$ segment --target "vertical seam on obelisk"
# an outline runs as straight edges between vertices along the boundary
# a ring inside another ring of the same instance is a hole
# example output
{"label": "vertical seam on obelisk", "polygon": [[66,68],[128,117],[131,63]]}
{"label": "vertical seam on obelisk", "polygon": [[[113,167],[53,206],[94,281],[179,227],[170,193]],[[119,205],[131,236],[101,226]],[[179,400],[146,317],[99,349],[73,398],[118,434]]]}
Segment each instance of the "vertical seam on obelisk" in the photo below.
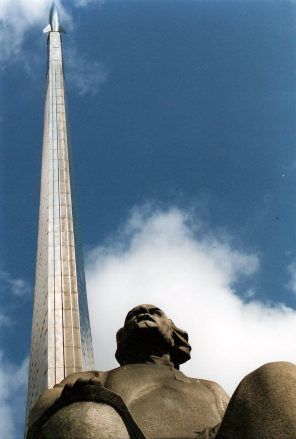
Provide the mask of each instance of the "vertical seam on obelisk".
{"label": "vertical seam on obelisk", "polygon": [[[59,229],[59,248],[60,268],[59,272],[61,277],[61,287],[60,291],[61,299],[60,297],[61,309],[61,327],[62,341],[63,351],[62,355],[63,373],[63,379],[65,376],[65,351],[64,328],[64,299],[63,294],[64,290],[63,279],[63,264],[61,247],[62,241],[61,213],[61,201],[60,192],[61,188],[60,173],[60,167],[58,159],[60,150],[59,133],[60,126],[60,122],[58,112],[58,101],[57,97],[59,84],[57,72],[58,71],[61,60],[55,61],[55,103],[56,125],[56,142],[57,146],[56,150],[57,166],[57,182],[58,192],[57,198],[59,215],[58,219]],[[59,48],[60,50],[60,43]]]}
{"label": "vertical seam on obelisk", "polygon": [[[53,269],[51,274],[52,276],[52,294],[53,308],[51,311],[51,320],[50,324],[54,323],[53,324],[53,340],[54,346],[48,346],[52,348],[53,358],[53,366],[55,366],[56,361],[55,342],[56,338],[55,333],[55,317],[54,313],[55,305],[55,278],[54,274],[55,270],[55,263],[54,240],[55,221],[54,216],[54,165],[52,161],[51,168],[51,172],[49,168],[49,173],[48,177],[51,181],[51,186],[50,190],[53,192],[50,195],[52,206],[51,210],[52,220],[52,248],[53,246],[52,255]],[[49,157],[49,160],[52,159],[53,151],[53,144],[50,140],[53,136],[53,119],[52,115],[53,111],[53,67],[52,62],[50,58],[51,54],[50,52],[51,46],[50,35],[49,38],[49,82],[50,86],[49,115],[49,122],[50,126],[49,135],[47,141]],[[51,341],[48,337],[48,343]],[[49,164],[50,167],[50,161]]]}
{"label": "vertical seam on obelisk", "polygon": [[[56,381],[56,366],[57,362],[56,345],[56,315],[55,311],[56,309],[56,275],[55,277],[56,269],[56,262],[55,239],[55,230],[56,226],[55,209],[56,200],[55,191],[55,175],[54,158],[53,160],[54,152],[54,117],[55,119],[54,112],[54,91],[55,87],[54,64],[53,60],[50,60],[51,72],[51,92],[52,100],[51,105],[52,139],[51,148],[52,146],[52,166],[53,172],[52,170],[53,188],[53,207],[52,211],[53,219],[53,253],[54,257],[53,284],[53,296],[54,300],[53,319],[54,347],[53,345],[54,357],[54,371],[55,383]],[[56,120],[55,123],[56,126]]]}

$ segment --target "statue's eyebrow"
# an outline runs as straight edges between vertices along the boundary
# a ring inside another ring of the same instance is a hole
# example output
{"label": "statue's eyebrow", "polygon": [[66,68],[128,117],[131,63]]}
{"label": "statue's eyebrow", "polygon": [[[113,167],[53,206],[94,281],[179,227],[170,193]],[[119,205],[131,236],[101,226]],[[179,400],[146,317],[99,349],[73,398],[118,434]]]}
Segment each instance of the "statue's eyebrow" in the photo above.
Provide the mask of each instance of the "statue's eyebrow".
{"label": "statue's eyebrow", "polygon": [[153,307],[155,308],[151,308],[150,311],[157,311],[161,313],[162,311],[157,307]]}

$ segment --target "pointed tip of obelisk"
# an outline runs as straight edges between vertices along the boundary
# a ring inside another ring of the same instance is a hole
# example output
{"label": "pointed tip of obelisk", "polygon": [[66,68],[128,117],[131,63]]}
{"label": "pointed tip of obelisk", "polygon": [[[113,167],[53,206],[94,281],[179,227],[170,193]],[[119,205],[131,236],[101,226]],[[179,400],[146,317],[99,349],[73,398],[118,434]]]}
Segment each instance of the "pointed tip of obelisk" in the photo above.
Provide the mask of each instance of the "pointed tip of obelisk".
{"label": "pointed tip of obelisk", "polygon": [[60,27],[58,10],[54,2],[53,1],[51,8],[49,18],[49,23],[51,26],[51,30],[54,31],[58,32]]}
{"label": "pointed tip of obelisk", "polygon": [[49,24],[45,27],[43,31],[44,33],[52,31],[55,32],[64,32],[63,28],[60,25],[59,15],[57,7],[55,3],[56,2],[53,2],[50,10],[49,19]]}
{"label": "pointed tip of obelisk", "polygon": [[54,1],[53,0],[51,7],[49,16],[49,20],[50,20],[53,14],[56,13],[58,14],[58,9]]}

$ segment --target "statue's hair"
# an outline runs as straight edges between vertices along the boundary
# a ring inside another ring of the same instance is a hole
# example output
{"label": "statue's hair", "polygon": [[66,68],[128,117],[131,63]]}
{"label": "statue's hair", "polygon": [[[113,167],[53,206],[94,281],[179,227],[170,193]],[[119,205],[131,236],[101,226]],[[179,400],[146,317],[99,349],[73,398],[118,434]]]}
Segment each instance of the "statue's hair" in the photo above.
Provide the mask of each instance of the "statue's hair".
{"label": "statue's hair", "polygon": [[190,355],[191,347],[188,341],[188,333],[185,331],[179,328],[174,324],[172,320],[171,321],[173,332],[173,338],[174,344],[171,348],[171,360],[177,368],[182,364],[189,360],[191,357]]}
{"label": "statue's hair", "polygon": [[[191,347],[188,341],[188,334],[186,331],[182,330],[175,325],[172,320],[170,320],[172,329],[172,340],[170,343],[170,358],[176,368],[178,369],[180,364],[182,364],[189,360],[191,357],[190,355]],[[115,355],[117,360],[120,365],[128,364],[130,355],[128,349],[126,342],[125,327],[121,327],[116,334],[117,348]]]}

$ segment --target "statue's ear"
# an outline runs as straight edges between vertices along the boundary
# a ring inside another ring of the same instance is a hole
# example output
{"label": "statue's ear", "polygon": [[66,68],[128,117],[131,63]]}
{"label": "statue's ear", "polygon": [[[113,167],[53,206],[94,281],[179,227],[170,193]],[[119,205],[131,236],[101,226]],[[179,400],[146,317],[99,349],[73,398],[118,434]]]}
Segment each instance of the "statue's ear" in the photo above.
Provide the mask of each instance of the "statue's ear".
{"label": "statue's ear", "polygon": [[174,331],[174,335],[177,341],[178,339],[180,343],[185,343],[183,344],[189,345],[188,340],[188,334],[186,331],[179,329],[181,328],[176,327],[176,326],[172,321],[172,326]]}
{"label": "statue's ear", "polygon": [[168,319],[170,323],[172,330],[173,328],[172,332],[171,341],[171,346],[173,347],[175,346],[175,342],[174,331],[175,326],[172,320],[170,319]]}
{"label": "statue's ear", "polygon": [[172,351],[172,360],[177,368],[179,365],[184,363],[190,359],[191,357],[190,355],[191,347],[188,341],[188,333],[185,331],[178,328],[172,321],[173,333],[174,345]]}

